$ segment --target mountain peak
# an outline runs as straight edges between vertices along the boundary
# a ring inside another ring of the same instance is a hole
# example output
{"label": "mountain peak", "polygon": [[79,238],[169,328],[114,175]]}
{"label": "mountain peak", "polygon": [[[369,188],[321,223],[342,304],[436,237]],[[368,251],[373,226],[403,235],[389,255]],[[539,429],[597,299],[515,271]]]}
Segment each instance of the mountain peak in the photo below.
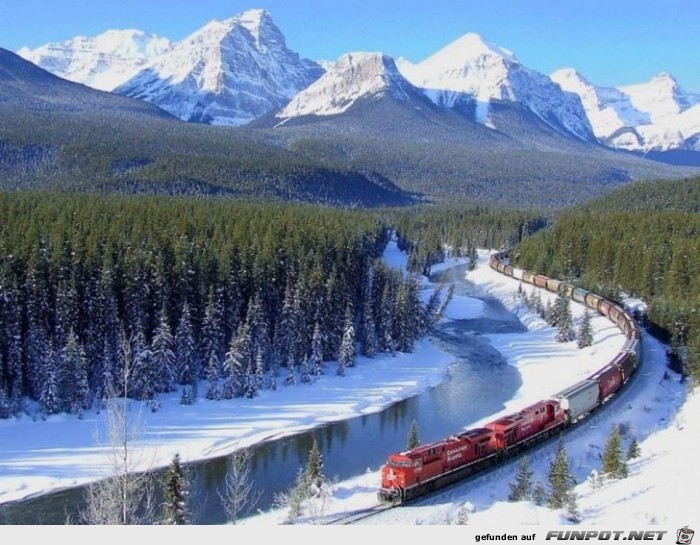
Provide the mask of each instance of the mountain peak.
{"label": "mountain peak", "polygon": [[384,96],[388,96],[400,101],[407,100],[415,90],[400,73],[393,58],[383,53],[375,52],[353,52],[341,56],[337,61],[321,78],[297,95],[292,100],[282,111],[277,114],[278,119],[314,115],[321,116],[336,115],[346,112],[358,99]]}
{"label": "mountain peak", "polygon": [[484,40],[482,36],[476,33],[471,32],[462,36],[441,50],[441,52],[449,52],[452,54],[463,56],[465,55],[469,58],[486,55],[495,55],[516,61],[514,54],[509,50],[496,45]]}

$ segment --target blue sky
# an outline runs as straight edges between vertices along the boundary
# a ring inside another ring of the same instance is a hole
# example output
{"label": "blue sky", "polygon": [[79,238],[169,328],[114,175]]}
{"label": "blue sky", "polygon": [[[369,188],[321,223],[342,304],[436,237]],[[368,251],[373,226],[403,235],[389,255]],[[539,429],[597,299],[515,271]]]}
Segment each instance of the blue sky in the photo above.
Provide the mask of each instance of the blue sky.
{"label": "blue sky", "polygon": [[700,93],[700,40],[700,1],[691,0],[400,0],[0,0],[0,46],[14,51],[25,45],[32,47],[80,35],[94,35],[111,28],[138,28],[179,40],[211,19],[224,19],[251,8],[266,8],[286,36],[290,47],[306,57],[316,59],[334,59],[348,51],[381,51],[418,62],[466,32],[477,32],[489,41],[513,51],[525,65],[546,73],[565,67],[575,67],[594,83],[601,85],[621,85],[645,81],[661,71],[672,73],[686,89]]}

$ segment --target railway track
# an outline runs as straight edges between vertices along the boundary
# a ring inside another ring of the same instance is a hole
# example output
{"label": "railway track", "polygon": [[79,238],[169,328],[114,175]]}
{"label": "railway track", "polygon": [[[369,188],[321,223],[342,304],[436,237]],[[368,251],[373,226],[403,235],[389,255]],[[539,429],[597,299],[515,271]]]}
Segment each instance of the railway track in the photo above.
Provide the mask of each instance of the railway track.
{"label": "railway track", "polygon": [[325,522],[324,525],[345,525],[350,524],[396,507],[396,506],[389,504],[383,504],[377,503],[376,505],[348,513],[338,518]]}

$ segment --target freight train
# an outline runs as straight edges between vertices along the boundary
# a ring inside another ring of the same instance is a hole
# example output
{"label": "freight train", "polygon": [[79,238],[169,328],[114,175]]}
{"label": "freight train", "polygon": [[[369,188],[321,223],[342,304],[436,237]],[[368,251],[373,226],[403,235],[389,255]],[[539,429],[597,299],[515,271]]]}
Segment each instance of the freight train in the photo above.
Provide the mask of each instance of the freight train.
{"label": "freight train", "polygon": [[478,428],[467,430],[433,443],[422,445],[407,451],[391,454],[381,471],[381,487],[377,494],[380,501],[399,504],[466,478],[523,452],[532,446],[560,433],[586,417],[613,397],[627,382],[635,372],[641,360],[641,331],[635,320],[619,303],[566,283],[514,267],[508,263],[507,251],[491,255],[490,267],[505,275],[557,294],[561,293],[610,319],[625,334],[625,341],[621,350],[613,359],[589,377],[550,397],[540,401],[516,413],[501,417]]}

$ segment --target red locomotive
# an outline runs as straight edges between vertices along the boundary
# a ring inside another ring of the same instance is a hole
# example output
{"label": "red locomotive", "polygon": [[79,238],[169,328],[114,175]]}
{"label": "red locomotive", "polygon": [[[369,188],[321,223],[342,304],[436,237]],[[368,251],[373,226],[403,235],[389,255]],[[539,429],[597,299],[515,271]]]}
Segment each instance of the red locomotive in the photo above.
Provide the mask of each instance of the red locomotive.
{"label": "red locomotive", "polygon": [[588,378],[545,400],[540,401],[516,413],[499,418],[479,428],[469,430],[436,442],[403,452],[391,454],[381,471],[381,487],[378,493],[379,500],[399,504],[477,473],[507,457],[517,454],[584,418],[612,397],[629,379],[637,368],[641,353],[641,332],[636,322],[619,304],[571,285],[504,264],[505,252],[491,256],[490,266],[501,273],[556,293],[566,293],[575,300],[604,315],[624,332],[626,340],[622,350],[614,359]]}

